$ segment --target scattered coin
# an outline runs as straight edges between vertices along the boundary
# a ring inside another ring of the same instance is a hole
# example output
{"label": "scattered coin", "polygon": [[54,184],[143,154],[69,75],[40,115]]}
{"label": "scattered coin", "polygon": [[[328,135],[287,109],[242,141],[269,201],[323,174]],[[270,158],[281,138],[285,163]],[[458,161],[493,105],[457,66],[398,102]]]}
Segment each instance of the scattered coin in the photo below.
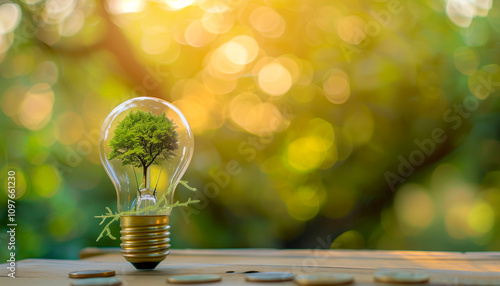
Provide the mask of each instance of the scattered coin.
{"label": "scattered coin", "polygon": [[262,272],[258,273],[254,273],[246,274],[246,279],[247,281],[258,282],[267,282],[288,281],[292,281],[295,276],[295,274],[287,272]]}
{"label": "scattered coin", "polygon": [[428,282],[430,275],[416,272],[404,271],[382,270],[375,273],[374,275],[374,279],[379,282],[392,283],[421,283]]}
{"label": "scattered coin", "polygon": [[120,279],[113,277],[108,277],[102,278],[104,277],[101,277],[97,278],[90,278],[75,280],[72,281],[71,285],[74,286],[117,286],[122,285],[122,283]]}
{"label": "scattered coin", "polygon": [[221,281],[221,277],[218,275],[181,275],[179,276],[174,276],[167,278],[167,282],[174,284],[184,284],[203,283],[214,282]]}
{"label": "scattered coin", "polygon": [[300,285],[314,285],[318,286],[323,285],[341,285],[353,283],[354,279],[353,275],[344,273],[327,273],[323,274],[299,275],[294,279]]}
{"label": "scattered coin", "polygon": [[108,277],[116,275],[114,270],[85,270],[83,271],[78,271],[70,272],[69,275],[70,278],[84,278],[103,277]]}

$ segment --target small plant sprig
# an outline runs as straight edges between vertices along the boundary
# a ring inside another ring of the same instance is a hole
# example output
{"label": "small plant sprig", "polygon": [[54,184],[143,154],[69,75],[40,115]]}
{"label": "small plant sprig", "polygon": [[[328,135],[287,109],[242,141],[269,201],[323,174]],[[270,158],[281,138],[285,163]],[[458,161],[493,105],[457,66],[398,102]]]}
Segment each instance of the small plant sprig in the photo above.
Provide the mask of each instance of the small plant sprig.
{"label": "small plant sprig", "polygon": [[[200,200],[193,200],[190,198],[185,202],[182,203],[178,201],[173,204],[167,205],[166,203],[167,197],[173,190],[171,185],[167,191],[156,204],[141,210],[133,210],[125,211],[118,213],[113,213],[109,207],[106,207],[107,212],[105,214],[98,216],[94,217],[102,219],[99,225],[101,225],[107,221],[107,223],[96,240],[97,242],[105,235],[113,240],[117,239],[111,233],[110,227],[112,223],[119,220],[121,216],[134,215],[138,215],[142,213],[147,212],[158,214],[163,213],[168,210],[175,207],[186,206],[190,204],[198,203]],[[190,187],[186,181],[179,181],[179,183],[189,190],[194,192],[197,188]],[[159,207],[164,204],[165,206]],[[106,220],[111,219],[108,221]]]}

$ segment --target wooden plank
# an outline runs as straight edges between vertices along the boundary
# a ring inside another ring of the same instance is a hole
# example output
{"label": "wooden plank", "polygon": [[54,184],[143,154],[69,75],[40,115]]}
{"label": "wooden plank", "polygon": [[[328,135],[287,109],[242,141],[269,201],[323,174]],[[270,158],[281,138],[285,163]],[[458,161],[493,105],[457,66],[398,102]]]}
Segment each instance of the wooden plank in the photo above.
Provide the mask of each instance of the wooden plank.
{"label": "wooden plank", "polygon": [[[126,286],[133,285],[166,285],[166,278],[171,275],[194,274],[221,274],[224,280],[220,283],[212,283],[208,285],[295,285],[291,282],[275,283],[252,283],[244,281],[244,271],[282,271],[300,274],[327,272],[351,273],[356,277],[356,285],[385,285],[381,283],[373,283],[372,275],[378,269],[407,269],[424,271],[431,274],[431,282],[435,285],[454,285],[457,278],[493,279],[491,277],[500,277],[500,264],[499,253],[494,252],[482,253],[384,251],[349,251],[327,250],[284,250],[262,249],[229,249],[225,250],[174,250],[154,271],[146,272],[137,271],[117,253],[113,253],[91,257],[81,260],[29,259],[18,263],[16,279],[7,278],[6,264],[0,265],[0,285],[52,285],[70,285],[71,279],[67,276],[70,271],[93,269],[113,269]],[[233,270],[233,274],[225,273]]]}
{"label": "wooden plank", "polygon": [[[499,271],[499,259],[488,254],[484,255],[477,254],[471,257],[463,253],[449,252],[432,253],[400,251],[385,252],[355,251],[343,251],[323,250],[319,251],[307,250],[201,250],[173,250],[171,254],[163,263],[168,263],[173,260],[178,263],[189,263],[195,261],[202,264],[228,264],[241,265],[292,266],[296,268],[324,267],[335,268],[369,269],[374,270],[381,268],[413,269],[420,270],[425,269],[448,270],[482,272]],[[89,261],[124,261],[120,254],[110,254],[88,258]]]}

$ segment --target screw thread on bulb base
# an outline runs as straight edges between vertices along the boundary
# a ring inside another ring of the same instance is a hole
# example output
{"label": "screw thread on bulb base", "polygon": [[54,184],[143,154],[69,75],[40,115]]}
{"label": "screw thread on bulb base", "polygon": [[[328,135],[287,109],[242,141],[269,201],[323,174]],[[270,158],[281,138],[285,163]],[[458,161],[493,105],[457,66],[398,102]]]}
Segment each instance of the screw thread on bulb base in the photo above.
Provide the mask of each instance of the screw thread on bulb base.
{"label": "screw thread on bulb base", "polygon": [[169,219],[169,215],[145,215],[143,216],[123,216],[120,218],[121,234],[121,252],[124,258],[128,261],[138,270],[152,270],[162,261],[166,258],[169,253],[170,244]]}

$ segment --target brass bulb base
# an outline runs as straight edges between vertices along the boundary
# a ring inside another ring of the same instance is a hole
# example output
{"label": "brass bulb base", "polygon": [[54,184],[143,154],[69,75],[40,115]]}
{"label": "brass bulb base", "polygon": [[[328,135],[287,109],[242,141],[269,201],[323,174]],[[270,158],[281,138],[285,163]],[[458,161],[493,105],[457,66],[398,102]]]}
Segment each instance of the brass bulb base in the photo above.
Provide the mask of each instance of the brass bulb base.
{"label": "brass bulb base", "polygon": [[169,219],[170,215],[144,215],[142,216],[123,216],[120,218],[121,234],[121,252],[124,258],[132,264],[137,270],[152,270],[162,261],[166,258],[169,253],[170,244]]}

